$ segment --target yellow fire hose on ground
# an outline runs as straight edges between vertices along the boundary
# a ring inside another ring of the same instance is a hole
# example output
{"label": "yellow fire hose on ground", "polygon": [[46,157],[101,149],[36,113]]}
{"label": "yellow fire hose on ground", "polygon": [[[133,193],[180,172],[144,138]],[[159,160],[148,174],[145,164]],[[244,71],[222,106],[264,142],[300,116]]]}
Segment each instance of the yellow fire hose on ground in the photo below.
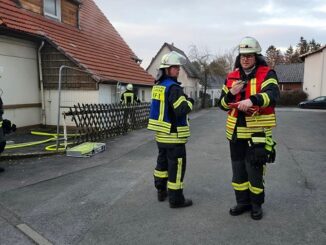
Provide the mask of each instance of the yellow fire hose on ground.
{"label": "yellow fire hose on ground", "polygon": [[[33,146],[42,144],[57,140],[57,134],[55,133],[49,133],[43,132],[31,131],[31,134],[34,135],[42,136],[46,136],[51,137],[44,140],[43,140],[28,142],[14,144],[10,144],[5,147],[6,150],[20,148]],[[50,151],[56,151],[56,144],[52,144],[54,145],[49,145],[45,147],[45,150]],[[68,143],[60,143],[60,146],[64,145],[64,146],[72,144],[71,142],[66,142]],[[78,136],[78,134],[68,134],[65,136],[69,137]],[[59,151],[63,151],[66,150],[66,147],[59,147],[58,149]],[[59,134],[59,136],[64,136],[64,134]]]}

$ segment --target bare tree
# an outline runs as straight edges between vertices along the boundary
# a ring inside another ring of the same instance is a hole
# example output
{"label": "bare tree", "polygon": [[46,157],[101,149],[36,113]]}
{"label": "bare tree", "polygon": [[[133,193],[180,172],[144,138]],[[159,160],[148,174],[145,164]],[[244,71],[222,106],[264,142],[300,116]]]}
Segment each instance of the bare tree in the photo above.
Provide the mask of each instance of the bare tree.
{"label": "bare tree", "polygon": [[208,78],[211,73],[210,66],[209,66],[212,60],[212,56],[207,50],[203,51],[199,51],[197,47],[194,45],[190,48],[189,57],[191,59],[193,64],[197,67],[200,72],[200,83],[204,88],[202,100],[202,108],[206,107],[205,106],[207,88],[208,82]]}
{"label": "bare tree", "polygon": [[272,44],[271,47],[270,45],[266,51],[266,60],[268,64],[271,68],[273,68],[278,64],[284,63],[284,58],[282,52],[274,46]]}

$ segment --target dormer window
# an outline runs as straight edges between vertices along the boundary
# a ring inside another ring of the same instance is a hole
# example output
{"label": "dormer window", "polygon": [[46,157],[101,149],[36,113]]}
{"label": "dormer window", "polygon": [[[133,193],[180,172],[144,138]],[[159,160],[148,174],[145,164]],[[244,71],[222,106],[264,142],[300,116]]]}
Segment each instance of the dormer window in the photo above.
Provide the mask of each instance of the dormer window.
{"label": "dormer window", "polygon": [[44,15],[60,20],[61,20],[61,0],[44,0]]}

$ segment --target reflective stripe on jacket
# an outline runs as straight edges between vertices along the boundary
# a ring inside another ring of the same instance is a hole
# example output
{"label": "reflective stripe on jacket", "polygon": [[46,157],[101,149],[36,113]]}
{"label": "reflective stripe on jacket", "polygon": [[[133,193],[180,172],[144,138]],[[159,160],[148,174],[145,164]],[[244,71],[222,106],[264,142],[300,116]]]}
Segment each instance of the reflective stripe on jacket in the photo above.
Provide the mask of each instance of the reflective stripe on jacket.
{"label": "reflective stripe on jacket", "polygon": [[147,128],[156,132],[156,141],[162,143],[186,143],[187,139],[190,135],[190,130],[187,113],[181,116],[175,117],[173,121],[169,113],[169,109],[175,110],[185,102],[187,106],[189,106],[192,110],[192,104],[188,101],[184,95],[179,96],[175,102],[170,106],[168,98],[169,92],[172,86],[179,86],[179,84],[171,79],[166,79],[157,85],[153,86],[152,91],[152,97],[151,104],[148,127]]}
{"label": "reflective stripe on jacket", "polygon": [[[237,131],[236,138],[241,138],[245,139],[250,138],[252,133],[259,132],[265,132],[267,136],[271,136],[272,132],[271,128],[276,126],[276,120],[274,106],[269,106],[269,97],[264,93],[260,93],[262,89],[270,83],[277,84],[277,81],[275,79],[271,79],[265,80],[270,68],[266,66],[258,66],[255,77],[249,81],[248,81],[245,92],[245,99],[247,99],[252,95],[259,93],[262,97],[264,102],[260,108],[258,113],[251,115],[245,115],[246,126],[237,126]],[[238,109],[233,108],[228,111],[228,116],[226,124],[226,134],[227,138],[231,140],[235,130],[237,121],[238,113]],[[233,83],[240,79],[240,70],[236,70],[228,74],[227,78],[226,85],[224,85],[223,90],[227,94],[232,87]],[[225,102],[223,97],[220,104],[227,110],[228,106]],[[240,93],[235,96],[235,102],[239,102],[241,99]]]}

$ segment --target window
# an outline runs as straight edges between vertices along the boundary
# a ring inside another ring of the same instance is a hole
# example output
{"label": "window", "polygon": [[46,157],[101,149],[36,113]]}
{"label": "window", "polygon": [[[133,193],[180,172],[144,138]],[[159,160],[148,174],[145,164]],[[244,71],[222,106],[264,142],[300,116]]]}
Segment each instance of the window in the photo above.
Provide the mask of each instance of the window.
{"label": "window", "polygon": [[61,0],[44,0],[44,15],[60,20],[61,20],[61,8],[60,4]]}

